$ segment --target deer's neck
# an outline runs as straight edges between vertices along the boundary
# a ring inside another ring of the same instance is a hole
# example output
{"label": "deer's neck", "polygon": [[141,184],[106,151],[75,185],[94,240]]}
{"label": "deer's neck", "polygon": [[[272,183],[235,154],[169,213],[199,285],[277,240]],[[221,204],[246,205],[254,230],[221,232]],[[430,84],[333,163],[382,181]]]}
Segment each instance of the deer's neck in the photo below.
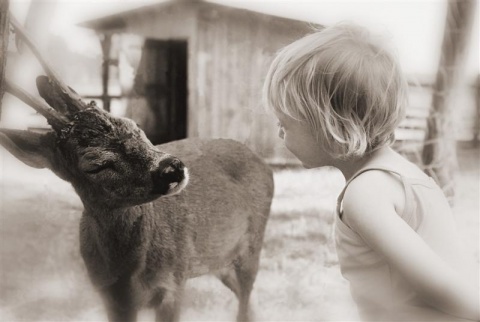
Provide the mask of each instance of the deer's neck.
{"label": "deer's neck", "polygon": [[85,221],[89,222],[91,226],[88,228],[91,230],[95,230],[100,239],[105,239],[105,242],[99,243],[107,246],[110,241],[115,240],[117,244],[123,244],[116,246],[121,246],[126,248],[135,247],[137,243],[140,243],[141,236],[148,220],[149,220],[148,215],[151,205],[146,204],[124,208],[110,208],[94,207],[87,205],[85,205],[84,215]]}
{"label": "deer's neck", "polygon": [[99,241],[99,245],[103,245],[107,247],[113,240],[116,244],[116,247],[120,246],[126,249],[137,246],[141,241],[145,224],[148,219],[146,215],[148,212],[148,205],[142,205],[127,208],[105,209],[105,208],[85,206],[84,215],[84,221],[89,223],[89,230],[94,231],[98,237]]}
{"label": "deer's neck", "polygon": [[85,207],[80,229],[81,254],[90,272],[97,272],[92,277],[97,285],[106,285],[110,284],[120,276],[125,274],[129,274],[137,269],[140,261],[147,251],[146,242],[148,238],[148,223],[149,217],[146,212],[148,205],[144,205],[134,207],[118,209],[104,209],[96,207]]}
{"label": "deer's neck", "polygon": [[126,223],[135,221],[147,212],[148,212],[148,205],[141,205],[129,207],[116,208],[105,206],[101,206],[84,203],[84,210],[83,215],[92,218],[99,222],[104,222],[107,224],[116,221],[121,221]]}

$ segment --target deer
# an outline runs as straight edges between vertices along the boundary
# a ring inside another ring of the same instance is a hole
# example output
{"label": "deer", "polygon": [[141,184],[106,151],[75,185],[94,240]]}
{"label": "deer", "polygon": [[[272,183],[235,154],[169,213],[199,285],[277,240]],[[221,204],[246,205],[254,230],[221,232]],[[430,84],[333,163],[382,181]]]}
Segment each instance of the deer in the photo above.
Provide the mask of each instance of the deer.
{"label": "deer", "polygon": [[252,317],[249,300],[259,267],[260,255],[274,191],[272,170],[260,157],[243,144],[229,139],[212,139],[190,138],[155,146],[149,141],[141,129],[130,119],[114,116],[99,107],[93,102],[85,103],[75,91],[63,82],[41,54],[29,36],[15,20],[10,19],[17,36],[29,47],[43,67],[46,75],[37,77],[36,83],[40,99],[6,80],[6,92],[17,97],[45,117],[51,128],[46,132],[0,128],[0,144],[16,158],[30,167],[50,169],[54,174],[71,184],[84,206],[80,224],[80,251],[91,282],[100,295],[109,321],[135,321],[138,311],[143,308],[154,309],[156,321],[179,321],[182,296],[187,279],[211,273],[234,293],[238,300],[237,321],[250,321]]}

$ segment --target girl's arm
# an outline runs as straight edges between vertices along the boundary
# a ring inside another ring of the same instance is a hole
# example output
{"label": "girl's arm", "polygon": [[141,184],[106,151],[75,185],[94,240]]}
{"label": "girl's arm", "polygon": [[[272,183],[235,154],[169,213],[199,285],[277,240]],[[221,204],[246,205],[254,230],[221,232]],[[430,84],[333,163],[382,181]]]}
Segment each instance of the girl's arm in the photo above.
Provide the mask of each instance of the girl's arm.
{"label": "girl's arm", "polygon": [[438,309],[452,315],[476,321],[480,320],[480,307],[478,285],[452,268],[433,251],[423,240],[397,213],[395,206],[398,200],[399,190],[404,202],[403,191],[398,187],[398,183],[392,176],[385,185],[385,178],[391,175],[375,172],[371,172],[363,174],[353,181],[349,186],[343,200],[343,215],[342,220],[361,236],[375,251],[384,256],[389,264],[396,268],[399,272],[416,290],[422,299]]}

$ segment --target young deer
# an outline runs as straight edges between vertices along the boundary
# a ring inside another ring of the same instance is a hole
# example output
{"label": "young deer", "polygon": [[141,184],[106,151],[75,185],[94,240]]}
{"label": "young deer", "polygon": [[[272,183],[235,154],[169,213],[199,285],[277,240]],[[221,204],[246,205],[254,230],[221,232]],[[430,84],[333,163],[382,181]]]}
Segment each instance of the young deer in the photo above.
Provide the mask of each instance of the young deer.
{"label": "young deer", "polygon": [[[238,321],[249,321],[249,298],[259,265],[259,258],[273,194],[272,172],[263,161],[243,145],[232,140],[219,139],[215,140],[187,139],[154,147],[133,121],[115,117],[96,107],[94,103],[85,104],[74,91],[62,83],[41,57],[36,55],[50,77],[37,77],[37,89],[49,106],[13,85],[7,83],[7,91],[23,100],[47,118],[52,130],[43,134],[26,131],[0,129],[0,144],[20,160],[32,167],[50,169],[61,178],[70,182],[85,206],[80,226],[80,250],[92,282],[102,296],[110,321],[134,321],[139,308],[146,306],[155,308],[157,321],[177,321],[184,285],[187,279],[209,273],[215,274],[239,299]],[[16,33],[38,54],[28,38],[17,24]]]}

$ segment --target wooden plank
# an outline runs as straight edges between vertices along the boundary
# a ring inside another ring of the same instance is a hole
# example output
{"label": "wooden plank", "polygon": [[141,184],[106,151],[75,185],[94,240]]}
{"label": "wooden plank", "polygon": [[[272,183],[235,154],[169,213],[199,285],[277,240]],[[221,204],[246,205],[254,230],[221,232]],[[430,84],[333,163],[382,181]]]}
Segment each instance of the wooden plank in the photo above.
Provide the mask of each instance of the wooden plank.
{"label": "wooden plank", "polygon": [[422,118],[427,118],[429,114],[429,108],[425,107],[408,107],[406,111],[406,115],[408,116]]}
{"label": "wooden plank", "polygon": [[406,118],[400,123],[398,128],[395,131],[395,137],[397,141],[417,141],[421,143],[424,139],[426,134],[427,126],[427,120],[429,113],[429,106],[409,106],[406,111]]}
{"label": "wooden plank", "polygon": [[480,75],[477,75],[477,78],[475,86],[475,100],[476,106],[475,119],[473,129],[473,143],[475,147],[476,147],[480,146]]}
{"label": "wooden plank", "polygon": [[423,141],[425,137],[426,131],[422,130],[414,129],[409,129],[397,128],[395,131],[395,136],[396,140],[401,141],[408,140],[412,140]]}
{"label": "wooden plank", "polygon": [[[84,99],[96,99],[100,100],[104,98],[106,96],[102,95],[79,95]],[[110,100],[117,99],[121,99],[126,98],[129,96],[123,95],[107,95],[108,99]]]}
{"label": "wooden plank", "polygon": [[408,117],[402,121],[399,126],[400,128],[407,129],[417,129],[426,130],[427,126],[427,119],[425,118],[412,118]]}

